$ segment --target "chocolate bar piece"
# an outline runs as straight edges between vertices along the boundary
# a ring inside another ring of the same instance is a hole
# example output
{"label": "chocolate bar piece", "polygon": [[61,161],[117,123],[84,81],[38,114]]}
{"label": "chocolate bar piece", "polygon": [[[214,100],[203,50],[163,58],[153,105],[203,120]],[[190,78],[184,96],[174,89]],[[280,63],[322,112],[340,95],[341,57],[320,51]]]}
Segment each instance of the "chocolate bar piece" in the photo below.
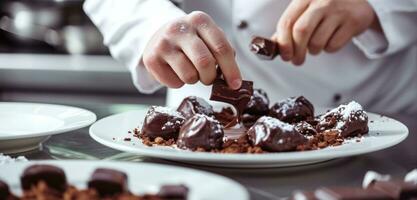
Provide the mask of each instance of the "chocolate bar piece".
{"label": "chocolate bar piece", "polygon": [[374,189],[351,188],[349,187],[339,187],[329,188],[325,187],[317,190],[316,189],[315,195],[318,199],[335,200],[393,200],[393,198],[385,193]]}
{"label": "chocolate bar piece", "polygon": [[162,185],[157,195],[159,197],[163,199],[168,199],[183,200],[187,199],[187,197],[189,189],[184,185]]}
{"label": "chocolate bar piece", "polygon": [[40,181],[43,181],[46,185],[52,189],[54,189],[61,193],[65,191],[67,187],[67,180],[65,174],[63,170],[57,167],[50,165],[33,165],[25,169],[21,177],[21,185],[24,190],[30,190],[32,186],[36,186]]}
{"label": "chocolate bar piece", "polygon": [[417,184],[414,184],[410,182],[396,181],[375,181],[367,188],[371,188],[377,190],[378,190],[387,194],[393,198],[396,199],[408,199],[417,198]]}
{"label": "chocolate bar piece", "polygon": [[271,40],[259,36],[255,36],[252,40],[250,46],[250,50],[254,53],[260,58],[266,60],[270,60],[274,59],[278,54],[279,56],[279,47],[277,43]]}
{"label": "chocolate bar piece", "polygon": [[88,188],[93,189],[95,189],[101,197],[107,196],[111,196],[123,193],[127,191],[127,175],[123,172],[115,170],[102,168],[97,168],[93,173],[88,183]]}
{"label": "chocolate bar piece", "polygon": [[211,93],[210,100],[223,102],[228,103],[234,106],[237,112],[237,121],[240,122],[240,117],[245,109],[253,94],[253,82],[251,81],[247,81],[243,80],[240,88],[236,90],[231,89],[227,84],[226,81],[220,78],[216,78],[213,84],[212,90]]}

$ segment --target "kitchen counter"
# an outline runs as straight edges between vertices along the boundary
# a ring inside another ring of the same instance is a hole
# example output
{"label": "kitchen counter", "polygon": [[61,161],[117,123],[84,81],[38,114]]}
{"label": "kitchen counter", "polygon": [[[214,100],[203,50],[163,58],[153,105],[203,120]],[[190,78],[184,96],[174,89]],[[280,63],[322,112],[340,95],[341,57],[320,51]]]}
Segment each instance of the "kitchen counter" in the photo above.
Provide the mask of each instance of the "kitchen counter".
{"label": "kitchen counter", "polygon": [[[253,199],[278,199],[290,195],[292,191],[298,189],[307,190],[316,188],[320,186],[332,186],[336,185],[353,186],[360,186],[364,175],[368,170],[372,170],[382,173],[390,174],[394,177],[402,178],[407,172],[417,167],[417,116],[395,115],[389,116],[401,121],[407,125],[410,131],[408,138],[400,144],[385,150],[358,156],[342,159],[338,159],[317,164],[295,167],[260,169],[232,169],[192,165],[163,160],[144,157],[114,150],[99,144],[89,137],[87,128],[64,134],[52,136],[39,150],[25,153],[17,155],[25,155],[29,160],[50,159],[77,159],[100,160],[98,159],[129,161],[136,162],[150,162],[182,166],[208,171],[226,176],[239,182],[245,186],[249,191]],[[98,119],[113,114],[135,109],[145,109],[148,105],[128,104],[100,104],[87,103],[72,105],[89,109],[98,115]]]}

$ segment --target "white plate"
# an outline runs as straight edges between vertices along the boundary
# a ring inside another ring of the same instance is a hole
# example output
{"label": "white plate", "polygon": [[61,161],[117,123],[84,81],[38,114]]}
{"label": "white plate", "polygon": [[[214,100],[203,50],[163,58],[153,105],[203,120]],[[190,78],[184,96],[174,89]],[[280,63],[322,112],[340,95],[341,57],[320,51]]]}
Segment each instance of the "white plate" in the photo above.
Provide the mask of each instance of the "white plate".
{"label": "white plate", "polygon": [[191,190],[187,199],[194,200],[210,199],[225,200],[246,200],[250,198],[245,188],[236,182],[224,177],[210,173],[191,169],[158,164],[142,163],[113,162],[99,161],[38,161],[36,162],[31,162],[7,164],[2,166],[0,172],[0,179],[5,180],[9,185],[14,193],[21,194],[19,178],[24,169],[28,166],[36,163],[51,164],[62,168],[65,172],[69,182],[79,188],[85,188],[88,180],[92,172],[99,167],[111,168],[125,172],[128,176],[129,190],[136,194],[151,193],[157,192],[160,186],[164,184],[184,184]]}
{"label": "white plate", "polygon": [[31,150],[32,149],[37,148],[40,143],[45,140],[51,135],[70,131],[84,127],[96,121],[96,115],[88,110],[68,106],[47,104],[31,103],[0,102],[0,152],[5,153],[13,153]]}
{"label": "white plate", "polygon": [[126,133],[141,124],[146,114],[147,110],[139,110],[114,115],[102,119],[98,121],[90,127],[90,136],[100,143],[109,147],[123,151],[154,157],[190,163],[204,165],[228,167],[253,168],[260,167],[274,167],[293,166],[320,162],[332,159],[363,154],[380,150],[396,145],[405,139],[408,134],[408,128],[401,123],[393,119],[375,114],[368,113],[369,119],[369,134],[363,137],[361,142],[350,141],[340,146],[316,150],[300,152],[288,152],[257,154],[221,154],[202,152],[194,152],[176,149],[169,147],[150,147],[143,145],[138,138],[132,136],[132,141],[127,142],[122,139],[129,135]]}

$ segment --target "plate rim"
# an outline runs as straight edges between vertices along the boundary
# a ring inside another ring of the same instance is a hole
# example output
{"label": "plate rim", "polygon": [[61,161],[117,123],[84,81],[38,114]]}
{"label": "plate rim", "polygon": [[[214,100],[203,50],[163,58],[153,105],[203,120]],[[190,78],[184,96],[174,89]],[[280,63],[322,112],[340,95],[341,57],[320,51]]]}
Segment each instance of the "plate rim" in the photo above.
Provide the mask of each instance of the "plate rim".
{"label": "plate rim", "polygon": [[9,104],[32,106],[44,106],[49,107],[64,108],[68,109],[79,110],[85,113],[90,117],[92,118],[85,121],[86,122],[76,124],[71,126],[68,126],[64,124],[64,128],[57,129],[48,131],[43,131],[23,134],[15,135],[5,135],[7,136],[0,135],[0,141],[12,140],[30,138],[43,136],[47,136],[59,134],[75,130],[86,127],[96,122],[97,118],[96,114],[93,112],[84,108],[83,108],[72,106],[57,104],[42,103],[20,102],[0,102],[0,106],[3,106]]}
{"label": "plate rim", "polygon": [[237,181],[225,176],[211,172],[207,171],[184,167],[180,166],[176,166],[167,164],[154,163],[140,162],[116,161],[100,160],[80,160],[77,159],[73,160],[33,160],[26,162],[22,162],[8,163],[3,166],[23,165],[27,166],[35,164],[48,164],[55,165],[61,167],[67,163],[72,163],[75,165],[80,163],[87,165],[91,165],[96,168],[102,167],[106,167],[110,165],[117,166],[118,170],[122,169],[125,172],[129,171],[127,169],[123,169],[123,166],[127,166],[138,167],[138,165],[147,166],[151,168],[155,166],[158,167],[168,169],[185,171],[190,172],[194,174],[199,175],[209,176],[218,180],[219,181],[227,183],[229,185],[233,185],[236,189],[240,190],[240,194],[241,194],[244,200],[249,200],[250,198],[249,192],[246,187]]}
{"label": "plate rim", "polygon": [[[94,133],[95,127],[96,127],[105,120],[115,117],[119,117],[123,115],[127,115],[130,113],[143,112],[144,108],[139,110],[134,110],[111,115],[105,117],[92,124],[89,129],[89,135],[97,142],[110,148],[126,152],[152,157],[178,161],[192,161],[196,163],[214,163],[225,162],[229,164],[245,163],[246,164],[256,164],[286,162],[301,162],[319,160],[328,160],[337,158],[341,158],[370,153],[395,146],[403,141],[408,137],[409,133],[408,127],[399,121],[384,115],[383,116],[396,122],[404,128],[404,133],[396,141],[385,145],[381,145],[373,148],[369,148],[367,151],[352,149],[354,150],[348,152],[344,151],[341,152],[337,151],[323,156],[320,151],[327,151],[328,148],[319,150],[305,151],[301,152],[305,155],[302,159],[299,158],[296,160],[288,158],[283,160],[281,156],[276,155],[285,155],[288,157],[302,153],[300,152],[283,152],[263,154],[217,154],[205,152],[180,153],[173,151],[158,151],[152,150],[152,147],[139,147],[137,146],[133,147],[105,140]],[[379,115],[379,114],[367,112],[368,114]]]}

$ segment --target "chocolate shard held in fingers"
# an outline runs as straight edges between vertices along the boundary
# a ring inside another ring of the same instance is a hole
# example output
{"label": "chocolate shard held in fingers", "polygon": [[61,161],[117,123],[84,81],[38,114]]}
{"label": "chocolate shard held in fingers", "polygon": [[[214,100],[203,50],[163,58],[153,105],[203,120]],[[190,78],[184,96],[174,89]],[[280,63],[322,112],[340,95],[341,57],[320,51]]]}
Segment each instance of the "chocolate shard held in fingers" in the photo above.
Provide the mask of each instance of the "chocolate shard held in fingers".
{"label": "chocolate shard held in fingers", "polygon": [[363,109],[361,105],[353,101],[349,103],[341,105],[338,107],[331,110],[323,115],[319,117],[319,122],[316,128],[319,132],[327,130],[334,130],[338,131],[342,137],[353,137],[358,135],[362,135],[368,133],[368,117],[366,113]]}
{"label": "chocolate shard held in fingers", "polygon": [[187,199],[189,188],[184,185],[162,185],[157,195],[157,196],[163,199],[181,200],[185,200]]}
{"label": "chocolate shard held in fingers", "polygon": [[102,197],[107,196],[112,196],[123,193],[128,191],[127,186],[127,175],[123,172],[111,169],[101,168],[97,168],[93,173],[88,183],[88,188],[96,190],[98,194]]}
{"label": "chocolate shard held in fingers", "polygon": [[144,121],[141,131],[141,135],[148,137],[153,140],[158,137],[160,137],[166,140],[171,139],[175,139],[178,137],[178,133],[181,127],[185,120],[182,114],[173,109],[167,107],[157,106],[151,106],[146,115]]}
{"label": "chocolate shard held in fingers", "polygon": [[187,119],[198,113],[199,114],[204,114],[208,116],[213,116],[214,114],[213,107],[207,102],[203,99],[199,97],[194,96],[191,96],[184,98],[177,110],[179,112]]}
{"label": "chocolate shard held in fingers", "polygon": [[341,200],[394,200],[390,196],[383,192],[373,189],[352,188],[350,187],[336,187],[332,188],[324,187],[317,190],[316,189],[315,195],[318,199]]}
{"label": "chocolate shard held in fingers", "polygon": [[278,43],[275,42],[269,39],[258,36],[254,36],[252,40],[250,46],[250,50],[254,53],[260,58],[266,60],[270,60],[274,59],[278,54],[279,56],[279,48]]}
{"label": "chocolate shard held in fingers", "polygon": [[314,119],[314,108],[311,102],[306,99],[305,97],[301,96],[297,97],[291,97],[276,103],[270,108],[270,112],[269,115],[282,121],[289,123],[296,123],[302,121],[310,120]]}
{"label": "chocolate shard held in fingers", "polygon": [[240,88],[236,90],[231,89],[227,84],[226,81],[220,78],[216,78],[213,84],[213,85],[211,93],[210,100],[224,102],[224,103],[228,103],[234,106],[237,112],[237,122],[240,122],[240,117],[245,109],[253,94],[253,82],[251,81],[247,81],[243,80]]}
{"label": "chocolate shard held in fingers", "polygon": [[196,114],[191,118],[187,120],[181,128],[177,142],[178,147],[184,149],[190,149],[194,150],[198,148],[202,148],[207,151],[214,149],[218,149],[222,147],[223,143],[223,139],[224,133],[220,123],[213,118],[202,114]]}
{"label": "chocolate shard held in fingers", "polygon": [[29,190],[40,182],[44,182],[47,186],[61,193],[65,191],[67,187],[67,181],[66,176],[63,170],[57,167],[50,165],[32,165],[25,169],[21,177],[21,185],[24,190]]}
{"label": "chocolate shard held in fingers", "polygon": [[296,149],[298,145],[304,144],[308,140],[302,135],[296,131],[293,125],[286,123],[274,118],[267,116],[263,116],[257,120],[255,124],[246,132],[252,145],[258,146],[264,150],[273,152],[292,151]]}
{"label": "chocolate shard held in fingers", "polygon": [[413,198],[417,199],[417,184],[413,184],[412,182],[407,182],[396,180],[392,180],[394,181],[375,181],[368,186],[368,188],[374,189],[383,192],[387,194],[394,199],[398,199],[402,200],[409,199],[413,199]]}

